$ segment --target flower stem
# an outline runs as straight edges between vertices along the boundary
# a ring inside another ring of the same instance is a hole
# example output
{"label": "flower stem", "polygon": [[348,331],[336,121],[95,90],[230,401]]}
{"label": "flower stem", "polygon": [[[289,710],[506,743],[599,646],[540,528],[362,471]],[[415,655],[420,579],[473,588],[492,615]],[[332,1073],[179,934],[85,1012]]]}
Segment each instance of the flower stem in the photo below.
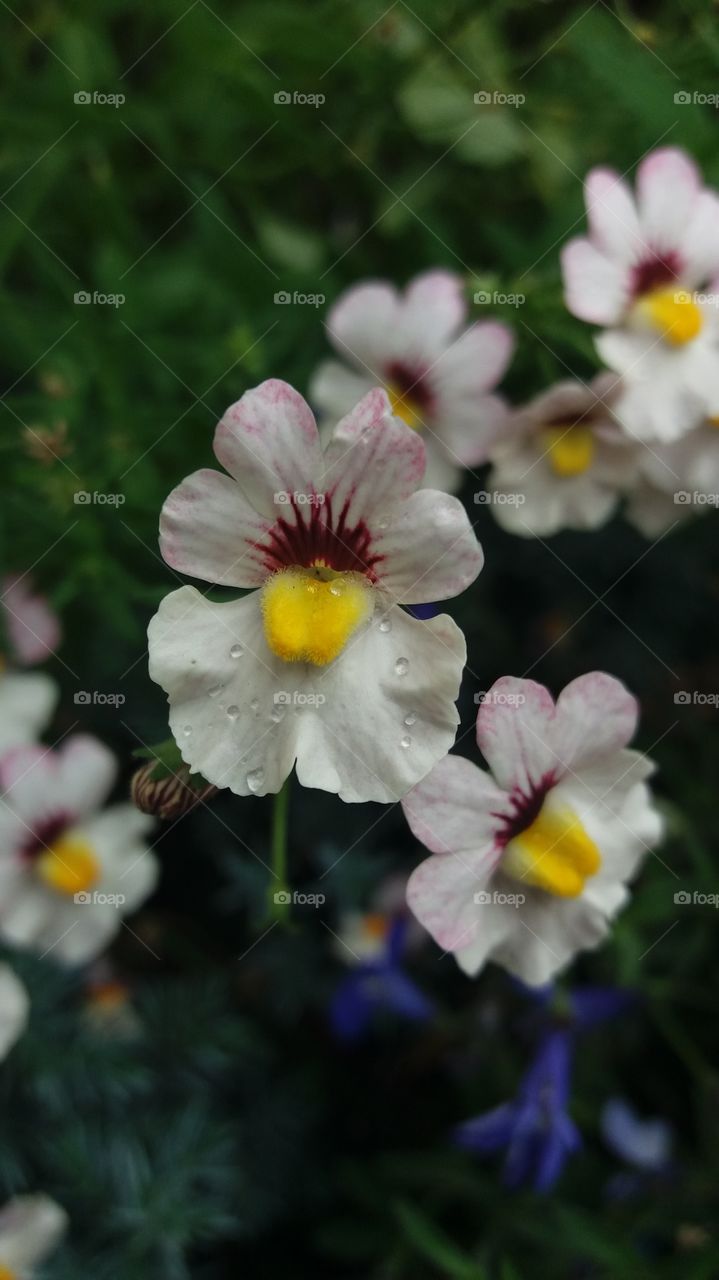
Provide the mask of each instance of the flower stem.
{"label": "flower stem", "polygon": [[281,921],[287,918],[290,906],[287,876],[287,836],[289,811],[290,777],[288,777],[274,797],[271,842],[271,862],[272,874],[269,885],[269,910],[271,918],[277,921]]}

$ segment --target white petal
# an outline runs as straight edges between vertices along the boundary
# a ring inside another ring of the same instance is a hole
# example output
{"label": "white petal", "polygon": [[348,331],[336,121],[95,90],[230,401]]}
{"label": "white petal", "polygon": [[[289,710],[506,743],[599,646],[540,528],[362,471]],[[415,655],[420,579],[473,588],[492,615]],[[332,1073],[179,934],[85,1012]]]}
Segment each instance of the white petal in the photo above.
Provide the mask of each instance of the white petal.
{"label": "white petal", "polygon": [[288,384],[272,378],[249,391],[227,410],[217,428],[214,444],[216,457],[238,483],[252,506],[263,515],[275,520],[278,512],[277,494],[297,491],[306,494],[314,493],[317,480],[321,472],[321,454],[317,429],[312,412],[302,396]]}
{"label": "white petal", "polygon": [[425,488],[413,494],[393,516],[387,529],[379,534],[375,541],[376,550],[383,558],[377,567],[382,586],[388,590],[397,602],[408,604],[426,603],[452,598],[460,593],[474,581],[483,566],[483,554],[463,506],[458,499]]}
{"label": "white petal", "polygon": [[[475,398],[456,402],[447,397],[438,410],[441,438],[451,460],[469,468],[478,467],[485,461],[507,422],[508,410],[505,402],[499,396],[481,395]],[[442,487],[436,484],[431,487]]]}
{"label": "white petal", "polygon": [[568,309],[573,315],[588,322],[602,325],[616,323],[621,319],[630,297],[628,272],[598,249],[586,238],[576,238],[571,240],[562,248],[560,256],[564,282],[565,302]]}
{"label": "white petal", "polygon": [[5,611],[5,619],[9,641],[17,661],[24,665],[31,665],[43,661],[58,648],[62,636],[58,617],[43,597],[32,593],[27,576],[6,578],[3,583],[0,601]]}
{"label": "white petal", "polygon": [[[174,489],[163,505],[160,521],[160,548],[166,562],[181,573],[225,586],[250,587],[260,585],[267,573],[256,544],[271,527],[271,521],[259,515],[248,502],[236,481],[221,473],[206,469],[192,474]],[[282,515],[282,508],[278,503],[275,514]]]}
{"label": "white petal", "polygon": [[66,741],[55,754],[57,762],[57,780],[58,794],[67,813],[74,816],[80,816],[91,812],[104,803],[117,777],[118,764],[111,751],[96,739],[88,735],[76,735]]}
{"label": "white petal", "polygon": [[580,676],[568,684],[559,695],[550,735],[551,746],[565,769],[575,772],[609,754],[626,747],[636,731],[639,709],[637,701],[619,680],[603,672],[597,671]]}
{"label": "white petal", "polygon": [[491,844],[499,824],[498,819],[506,807],[507,797],[496,785],[489,774],[461,756],[447,756],[403,799],[402,807],[409,826],[416,838],[433,853],[450,853],[476,849],[480,845]]}
{"label": "white petal", "polygon": [[376,383],[375,378],[367,374],[356,371],[334,360],[323,361],[315,371],[310,380],[309,389],[309,401],[329,423],[334,427],[341,418],[347,415],[362,398]]}
{"label": "white petal", "polygon": [[334,521],[344,512],[344,524],[351,527],[363,520],[379,519],[408,498],[422,481],[425,465],[425,451],[420,435],[392,414],[386,392],[376,387],[337,425],[325,454],[325,471],[323,485],[331,505]]}
{"label": "white petal", "polygon": [[494,683],[481,704],[477,720],[477,739],[479,747],[500,786],[510,792],[517,786],[528,796],[535,786],[557,769],[557,759],[550,745],[550,736],[555,707],[553,699],[545,687],[531,680],[503,677]]}
{"label": "white petal", "polygon": [[421,863],[410,876],[407,889],[407,901],[411,910],[440,946],[447,951],[457,952],[473,945],[480,935],[484,925],[498,924],[500,918],[491,911],[484,911],[475,898],[486,890],[496,862],[496,855],[491,846],[471,852],[449,853],[436,853]]}
{"label": "white petal", "polygon": [[699,172],[692,159],[680,149],[667,147],[655,150],[640,164],[637,175],[637,194],[642,234],[651,247],[661,252],[675,249],[681,242],[683,234],[691,218],[701,184]]}
{"label": "white petal", "polygon": [[67,1227],[68,1217],[63,1208],[48,1196],[39,1193],[14,1197],[0,1210],[0,1257],[5,1265],[22,1275],[42,1262],[57,1246]]}
{"label": "white petal", "polygon": [[590,172],[585,183],[585,199],[588,221],[592,237],[598,248],[610,257],[627,265],[642,256],[646,249],[642,239],[634,199],[626,182],[613,170],[597,167]]}
{"label": "white petal", "polygon": [[475,399],[495,387],[502,377],[510,360],[514,344],[514,337],[510,327],[497,321],[482,321],[474,324],[460,335],[445,351],[430,371],[429,377],[441,402],[470,397]]}
{"label": "white petal", "polygon": [[50,677],[42,673],[24,674],[0,674],[0,754],[11,747],[29,742],[42,733],[52,716],[59,697],[59,689]]}
{"label": "white petal", "polygon": [[386,358],[389,346],[396,337],[397,323],[400,312],[399,296],[393,287],[382,282],[367,282],[347,290],[329,311],[327,322],[327,329],[335,347],[341,357],[357,365],[365,372],[369,369],[378,376]]}
{"label": "white petal", "polygon": [[463,279],[460,275],[442,270],[434,270],[419,275],[408,286],[403,297],[397,323],[397,329],[401,335],[402,348],[415,357],[422,356],[431,360],[444,348],[466,317],[467,307],[464,295]]}
{"label": "white petal", "polygon": [[702,191],[694,202],[689,220],[682,233],[679,249],[685,270],[685,278],[691,283],[702,283],[719,271],[719,198],[713,191]]}
{"label": "white petal", "polygon": [[[603,941],[609,931],[609,921],[604,912],[584,895],[576,899],[560,899],[551,894],[529,888],[526,892],[526,902],[514,911],[513,930],[502,940],[490,958],[529,986],[543,986],[568,965],[578,952],[596,947]],[[626,892],[619,890],[622,901],[626,898]],[[506,878],[505,885],[513,884]]]}
{"label": "white petal", "polygon": [[24,1030],[28,1020],[30,1005],[30,999],[26,988],[8,964],[1,964],[0,969],[0,1060],[4,1059]]}

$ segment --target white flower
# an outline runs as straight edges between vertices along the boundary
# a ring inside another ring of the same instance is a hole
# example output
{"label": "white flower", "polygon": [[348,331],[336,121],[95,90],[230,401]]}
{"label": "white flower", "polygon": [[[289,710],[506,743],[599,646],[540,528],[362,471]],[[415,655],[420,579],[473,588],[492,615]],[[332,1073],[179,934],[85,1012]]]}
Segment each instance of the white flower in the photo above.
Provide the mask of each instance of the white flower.
{"label": "white flower", "polygon": [[255,589],[232,603],[212,604],[194,588],[184,587],[165,598],[149,629],[150,675],[169,693],[171,729],[185,762],[213,784],[243,795],[276,792],[295,764],[301,784],[334,792],[347,801],[396,801],[446,753],[454,739],[458,719],[455,706],[465,655],[463,635],[446,614],[421,623],[398,606],[453,597],[476,578],[483,557],[463,507],[456,499],[430,490],[416,491],[424,472],[424,446],[418,434],[391,413],[386,393],[376,388],[339,424],[323,455],[314,418],[303,398],[286,383],[271,380],[248,392],[226,412],[215,434],[214,453],[232,477],[207,469],[191,475],[168,497],[161,518],[161,550],[167,562],[181,572],[230,587]]}
{"label": "white flower", "polygon": [[122,916],[139,905],[154,888],[158,872],[157,861],[142,839],[153,823],[130,803],[99,810],[116,777],[116,763],[110,752],[92,737],[77,735],[56,751],[39,746],[16,747],[0,758],[0,937],[12,944],[32,948],[67,963],[80,963],[97,955],[119,928]]}
{"label": "white flower", "polygon": [[379,383],[387,389],[394,413],[422,432],[427,448],[426,486],[453,491],[460,486],[463,467],[475,467],[486,459],[488,448],[502,424],[506,412],[503,400],[491,393],[503,375],[514,347],[511,330],[497,321],[484,321],[465,328],[467,313],[461,276],[437,269],[417,276],[401,294],[387,282],[369,281],[346,290],[330,311],[327,324],[328,334],[343,362],[329,361],[319,366],[310,385],[310,398],[333,425],[349,411],[368,390]]}
{"label": "white flower", "polygon": [[33,665],[43,661],[58,648],[61,637],[59,620],[44,597],[34,594],[27,574],[7,576],[3,581],[0,599],[10,647],[16,660],[22,665]]}
{"label": "white flower", "polygon": [[67,1227],[68,1218],[63,1208],[48,1196],[39,1193],[14,1197],[0,1211],[0,1280],[32,1280],[37,1267],[56,1249]]}
{"label": "white flower", "polygon": [[618,393],[617,378],[611,374],[601,374],[588,386],[570,379],[556,384],[511,417],[501,439],[491,452],[492,469],[488,479],[492,514],[507,531],[525,536],[553,534],[564,528],[593,529],[607,521],[616,507],[623,491],[632,485],[637,466],[638,447],[629,442],[613,420],[611,410]]}
{"label": "white flower", "polygon": [[592,169],[584,185],[590,236],[572,239],[561,252],[568,309],[584,320],[610,328],[595,340],[604,363],[622,376],[623,392],[615,412],[629,433],[637,439],[676,440],[706,415],[719,414],[719,311],[716,294],[696,293],[719,270],[719,197],[702,187],[700,173],[691,158],[679,149],[663,148],[653,152],[638,166],[636,200],[625,181],[611,169]]}
{"label": "white flower", "polygon": [[477,740],[492,773],[483,771],[464,758],[448,755],[402,803],[413,834],[434,853],[411,874],[407,903],[442,948],[453,953],[464,972],[476,975],[490,957],[529,985],[544,985],[581,950],[597,946],[608,932],[609,923],[628,899],[627,885],[645,853],[660,837],[661,825],[645,781],[654,767],[645,756],[625,748],[637,724],[637,702],[616,679],[598,671],[573,680],[555,703],[546,689],[533,681],[504,677],[495,683],[478,711]]}
{"label": "white flower", "polygon": [[642,450],[639,461],[640,477],[627,508],[626,516],[645,536],[654,538],[680,520],[715,510],[719,502],[719,420],[706,419],[679,440],[667,445],[658,444]]}
{"label": "white flower", "polygon": [[34,741],[43,731],[51,718],[58,700],[59,690],[54,681],[44,673],[19,673],[0,671],[0,754],[14,746]]}
{"label": "white flower", "polygon": [[[26,988],[8,964],[0,964],[0,1060],[4,1059],[25,1029],[28,1020],[30,1005],[29,996]],[[0,1269],[0,1280],[3,1274]]]}

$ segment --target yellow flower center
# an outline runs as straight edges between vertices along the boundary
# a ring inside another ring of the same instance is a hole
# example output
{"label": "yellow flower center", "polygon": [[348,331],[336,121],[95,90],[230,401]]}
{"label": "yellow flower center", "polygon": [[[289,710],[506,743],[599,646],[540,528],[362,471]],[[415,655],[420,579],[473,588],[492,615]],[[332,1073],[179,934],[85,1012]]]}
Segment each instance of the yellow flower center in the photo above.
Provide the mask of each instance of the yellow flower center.
{"label": "yellow flower center", "polygon": [[39,854],[35,863],[36,873],[46,886],[62,894],[70,896],[90,889],[98,880],[100,873],[100,865],[92,846],[82,837],[71,833],[62,836]]}
{"label": "yellow flower center", "polygon": [[703,318],[700,308],[692,299],[689,293],[668,288],[654,290],[639,298],[635,305],[635,313],[642,322],[659,333],[666,342],[674,346],[681,346],[696,338],[703,326]]}
{"label": "yellow flower center", "polygon": [[351,635],[368,619],[373,609],[373,588],[362,574],[354,572],[334,574],[329,570],[293,567],[274,573],[262,587],[262,607],[265,637],[272,652],[287,662],[300,661],[322,666],[334,660],[344,648]]}
{"label": "yellow flower center", "polygon": [[713,426],[711,427],[719,428],[719,416],[710,416],[707,420],[708,425]]}
{"label": "yellow flower center", "polygon": [[16,1280],[16,1273],[0,1263],[0,1280]]}
{"label": "yellow flower center", "polygon": [[421,429],[424,424],[420,406],[410,393],[403,393],[396,385],[389,383],[386,387],[393,415],[400,417],[408,426],[414,429]]}
{"label": "yellow flower center", "polygon": [[550,426],[545,429],[545,434],[549,463],[556,474],[562,477],[571,477],[584,473],[593,463],[595,452],[595,439],[590,427],[580,424],[568,426]]}
{"label": "yellow flower center", "polygon": [[578,897],[583,890],[586,879],[597,872],[601,864],[599,851],[575,814],[567,808],[549,808],[545,804],[536,819],[523,831],[507,844],[502,861],[502,870],[514,877],[559,897]]}

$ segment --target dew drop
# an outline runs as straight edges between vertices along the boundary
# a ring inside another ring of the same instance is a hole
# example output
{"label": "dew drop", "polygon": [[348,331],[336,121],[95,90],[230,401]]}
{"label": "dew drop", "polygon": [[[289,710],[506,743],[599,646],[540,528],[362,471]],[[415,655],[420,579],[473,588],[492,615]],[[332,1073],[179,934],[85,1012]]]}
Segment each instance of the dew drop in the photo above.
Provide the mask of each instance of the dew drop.
{"label": "dew drop", "polygon": [[404,749],[409,749],[412,744],[412,740],[410,736],[406,734],[400,741],[400,746]]}
{"label": "dew drop", "polygon": [[417,716],[415,712],[410,712],[404,719],[404,725],[408,727],[412,727],[417,721]]}
{"label": "dew drop", "polygon": [[405,657],[399,657],[395,663],[395,671],[397,675],[402,676],[406,675],[409,669],[409,660]]}
{"label": "dew drop", "polygon": [[217,697],[221,693],[223,685],[217,684],[208,689],[208,696],[212,698]]}
{"label": "dew drop", "polygon": [[236,720],[240,713],[238,706],[233,704],[227,707],[227,715],[230,720]]}
{"label": "dew drop", "polygon": [[243,656],[244,651],[242,646],[239,644],[234,644],[230,649],[230,658],[237,659]]}
{"label": "dew drop", "polygon": [[391,631],[392,627],[391,621],[387,618],[383,618],[379,625],[379,630],[383,633],[387,633]]}
{"label": "dew drop", "polygon": [[248,787],[251,792],[257,792],[264,782],[265,773],[263,768],[259,767],[249,772],[246,777],[246,782]]}
{"label": "dew drop", "polygon": [[192,731],[192,727],[189,725],[185,725],[182,730],[183,735],[187,737],[191,735]]}
{"label": "dew drop", "polygon": [[280,723],[284,717],[285,713],[284,707],[278,705],[273,708],[269,718],[275,723]]}
{"label": "dew drop", "polygon": [[250,708],[256,716],[259,712],[259,708],[260,704],[258,698],[253,698],[250,704]]}
{"label": "dew drop", "polygon": [[344,593],[344,584],[337,582],[335,582],[330,585],[329,591],[331,595],[335,597],[341,597]]}

